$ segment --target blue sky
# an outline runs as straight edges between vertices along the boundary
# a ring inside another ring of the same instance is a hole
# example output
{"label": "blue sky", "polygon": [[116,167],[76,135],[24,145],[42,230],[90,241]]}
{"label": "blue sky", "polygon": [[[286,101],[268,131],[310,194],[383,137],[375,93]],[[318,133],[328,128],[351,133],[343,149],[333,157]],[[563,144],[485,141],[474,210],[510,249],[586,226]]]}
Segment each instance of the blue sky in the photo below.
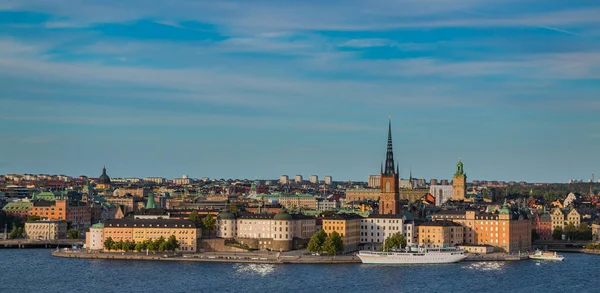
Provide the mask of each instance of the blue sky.
{"label": "blue sky", "polygon": [[592,172],[600,175],[600,6],[598,1],[511,0],[299,1],[74,1],[7,1],[0,3],[0,163],[0,173],[41,173],[98,176],[104,164],[112,177],[179,176],[186,174],[195,177],[269,179],[283,174],[332,175],[335,180],[365,180],[369,174],[376,174],[385,155],[387,117],[392,114],[395,157],[405,178],[410,167],[417,178],[451,178],[457,158],[462,156],[469,179],[564,182],[571,178],[589,178]]}

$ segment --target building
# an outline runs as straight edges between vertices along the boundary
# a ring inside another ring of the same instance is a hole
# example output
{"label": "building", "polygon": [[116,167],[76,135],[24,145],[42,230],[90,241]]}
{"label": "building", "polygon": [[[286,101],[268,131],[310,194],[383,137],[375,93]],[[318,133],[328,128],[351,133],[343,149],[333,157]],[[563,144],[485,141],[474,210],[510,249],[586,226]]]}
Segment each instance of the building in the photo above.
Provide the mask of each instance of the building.
{"label": "building", "polygon": [[450,221],[442,221],[427,222],[418,224],[416,228],[417,232],[417,243],[419,246],[439,248],[442,247],[452,247],[463,244],[464,227],[457,223]]}
{"label": "building", "polygon": [[295,179],[295,183],[299,183],[303,182],[303,176],[301,175],[296,175],[294,181]]}
{"label": "building", "polygon": [[43,220],[41,221],[33,221],[25,223],[25,230],[26,236],[28,240],[52,240],[67,239],[67,224],[65,221],[47,220]]}
{"label": "building", "polygon": [[559,228],[564,231],[565,223],[565,216],[560,208],[554,208],[556,209],[552,209],[551,213],[552,225],[553,229]]}
{"label": "building", "polygon": [[[196,252],[198,249],[198,243],[201,237],[201,228],[195,223],[189,220],[165,219],[158,219],[154,220],[144,219],[115,219],[104,222],[103,233],[103,239],[102,246],[106,239],[110,237],[114,241],[133,241],[137,243],[149,240],[154,240],[163,237],[167,239],[172,235],[174,235],[181,247],[176,251],[185,252]],[[94,236],[90,232],[90,237]]]}
{"label": "building", "polygon": [[305,216],[301,214],[290,214],[286,211],[282,209],[278,214],[244,214],[237,216],[226,210],[222,211],[217,217],[217,237],[229,239],[233,239],[237,242],[250,248],[263,250],[284,251],[305,248],[316,229],[316,218]]}
{"label": "building", "polygon": [[486,254],[493,253],[495,249],[494,248],[493,246],[487,245],[464,244],[463,244],[458,246],[466,251],[466,252],[476,254]]}
{"label": "building", "polygon": [[381,250],[384,241],[393,234],[400,233],[404,236],[407,241],[407,245],[411,245],[413,243],[414,233],[414,219],[412,215],[406,211],[400,214],[388,215],[371,214],[368,218],[362,218],[360,225],[360,242],[363,249],[370,250]]}
{"label": "building", "polygon": [[107,174],[106,172],[106,168],[104,167],[101,175],[98,179],[96,186],[97,189],[103,190],[107,190],[111,188],[111,182],[110,178]]}
{"label": "building", "polygon": [[338,201],[334,200],[333,200],[322,199],[317,201],[317,208],[315,208],[319,211],[328,211],[335,210],[340,208],[340,204]]}
{"label": "building", "polygon": [[379,189],[362,189],[356,188],[354,189],[347,189],[346,192],[346,202],[361,201],[371,200],[374,201],[379,201],[381,192]]}
{"label": "building", "polygon": [[400,202],[399,181],[399,172],[396,167],[394,162],[391,129],[391,119],[388,125],[388,137],[386,157],[384,169],[382,167],[380,178],[380,189],[379,212],[381,214],[398,214],[400,211],[400,207],[399,200]]}
{"label": "building", "polygon": [[447,185],[435,185],[431,184],[430,187],[429,191],[435,198],[435,206],[442,206],[447,200],[452,199],[454,193],[453,192],[453,186]]}
{"label": "building", "polygon": [[466,183],[467,177],[465,172],[464,171],[463,167],[464,167],[462,162],[459,158],[456,171],[453,177],[453,180],[452,185],[454,194],[452,198],[453,200],[460,201],[464,201],[464,200],[466,196]]}
{"label": "building", "polygon": [[362,217],[358,215],[354,214],[336,214],[332,216],[324,218],[322,222],[322,228],[329,236],[334,230],[338,233],[342,239],[344,246],[344,251],[348,252],[357,250],[360,243],[360,228]]}
{"label": "building", "polygon": [[113,197],[124,197],[130,195],[134,197],[143,198],[149,195],[150,190],[149,188],[137,187],[127,187],[125,188],[118,188],[113,191]]}
{"label": "building", "polygon": [[566,208],[571,207],[571,206],[577,199],[576,195],[572,192],[568,194],[563,203],[563,207]]}
{"label": "building", "polygon": [[34,216],[38,216],[42,219],[49,220],[62,220],[70,222],[73,228],[82,231],[84,231],[88,229],[91,223],[91,211],[88,205],[82,202],[73,201],[69,201],[65,199],[57,199],[55,201],[41,200],[37,200],[32,201],[31,208],[29,215]]}
{"label": "building", "polygon": [[142,179],[147,182],[150,182],[161,185],[162,184],[163,184],[167,181],[166,178],[160,177],[145,177],[147,178]]}
{"label": "building", "polygon": [[430,179],[430,186],[438,185],[438,180],[436,179]]}
{"label": "building", "polygon": [[188,185],[192,183],[192,180],[187,176],[189,175],[184,175],[180,178],[174,178],[172,179],[172,183],[178,185]]}
{"label": "building", "polygon": [[540,240],[552,240],[553,226],[552,218],[551,214],[545,211],[535,213],[534,218],[534,225],[536,232],[538,235]]}
{"label": "building", "polygon": [[495,246],[497,250],[512,253],[522,251],[526,251],[531,249],[531,233],[532,227],[530,219],[527,217],[527,213],[515,210],[510,210],[506,202],[500,208],[499,213],[482,213],[474,211],[445,211],[432,215],[432,221],[451,221],[462,225],[464,229],[463,243],[467,244],[488,245]]}
{"label": "building", "polygon": [[88,232],[86,232],[86,248],[89,250],[99,251],[103,250],[104,246],[104,236],[103,238],[104,232],[104,224],[100,223],[98,223],[91,226]]}
{"label": "building", "polygon": [[24,200],[20,200],[7,203],[2,209],[6,214],[11,215],[18,218],[22,220],[26,219],[29,214],[29,212],[31,209],[31,202],[27,199],[22,199]]}
{"label": "building", "polygon": [[319,182],[318,176],[316,175],[311,175],[309,178],[309,182],[313,184],[318,184]]}
{"label": "building", "polygon": [[380,184],[381,184],[380,180],[380,175],[369,175],[368,180],[368,187],[371,188],[380,188]]}
{"label": "building", "polygon": [[283,175],[281,176],[280,177],[279,182],[281,185],[285,185],[288,184],[289,180],[289,177],[287,175]]}
{"label": "building", "polygon": [[333,182],[332,177],[333,176],[325,176],[324,179],[324,183],[327,185],[332,185]]}
{"label": "building", "polygon": [[316,210],[317,208],[317,200],[314,195],[306,194],[298,194],[294,195],[283,195],[279,197],[278,201],[281,206],[287,209],[297,208],[301,209],[305,209]]}

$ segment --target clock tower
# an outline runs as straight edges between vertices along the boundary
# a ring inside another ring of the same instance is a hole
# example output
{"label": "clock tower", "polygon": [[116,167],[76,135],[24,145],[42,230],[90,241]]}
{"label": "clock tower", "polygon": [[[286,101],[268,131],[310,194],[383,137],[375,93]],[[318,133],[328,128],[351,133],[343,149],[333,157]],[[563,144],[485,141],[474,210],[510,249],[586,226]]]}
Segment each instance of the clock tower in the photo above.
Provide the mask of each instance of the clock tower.
{"label": "clock tower", "polygon": [[399,200],[400,202],[399,187],[399,175],[398,168],[394,164],[391,129],[391,118],[388,127],[388,138],[385,165],[381,167],[380,184],[379,214],[398,214],[400,211]]}

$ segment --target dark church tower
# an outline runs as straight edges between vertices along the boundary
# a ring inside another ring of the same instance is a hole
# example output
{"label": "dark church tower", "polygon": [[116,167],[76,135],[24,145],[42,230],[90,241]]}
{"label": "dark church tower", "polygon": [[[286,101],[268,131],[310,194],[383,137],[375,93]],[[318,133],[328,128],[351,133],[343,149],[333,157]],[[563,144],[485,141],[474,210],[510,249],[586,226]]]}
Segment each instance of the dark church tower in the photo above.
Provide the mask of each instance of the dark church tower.
{"label": "dark church tower", "polygon": [[388,130],[388,137],[386,159],[384,167],[380,176],[381,183],[380,187],[381,191],[380,193],[379,210],[379,214],[398,214],[400,210],[399,202],[400,198],[399,191],[399,175],[394,163],[392,142],[391,127],[391,120],[390,118]]}

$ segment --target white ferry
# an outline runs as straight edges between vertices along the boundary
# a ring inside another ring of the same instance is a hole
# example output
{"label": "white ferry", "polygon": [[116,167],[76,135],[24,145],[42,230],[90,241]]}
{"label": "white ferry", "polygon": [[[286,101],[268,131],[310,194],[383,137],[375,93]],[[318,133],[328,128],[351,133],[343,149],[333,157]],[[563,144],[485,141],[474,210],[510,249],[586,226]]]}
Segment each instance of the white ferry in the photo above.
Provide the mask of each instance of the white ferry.
{"label": "white ferry", "polygon": [[563,261],[564,260],[564,256],[559,255],[555,252],[545,252],[538,250],[533,254],[529,254],[529,259],[540,260]]}
{"label": "white ferry", "polygon": [[408,246],[406,250],[392,251],[388,252],[366,251],[367,250],[360,251],[357,255],[364,264],[431,264],[454,263],[464,260],[467,256],[463,249],[453,248],[409,248]]}

